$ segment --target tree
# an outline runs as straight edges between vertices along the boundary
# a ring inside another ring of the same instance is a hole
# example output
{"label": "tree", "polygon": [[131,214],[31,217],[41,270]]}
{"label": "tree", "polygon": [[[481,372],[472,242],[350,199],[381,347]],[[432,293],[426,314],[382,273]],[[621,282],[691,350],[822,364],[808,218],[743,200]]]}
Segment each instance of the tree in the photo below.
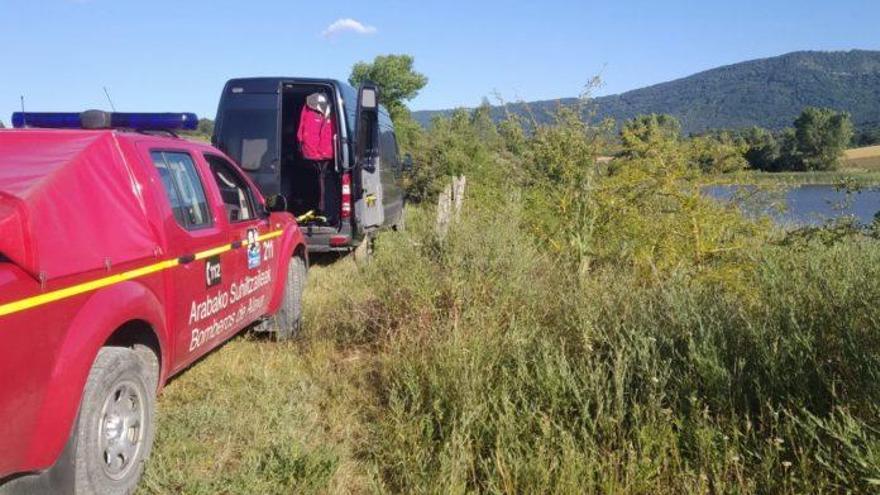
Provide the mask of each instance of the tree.
{"label": "tree", "polygon": [[797,137],[795,129],[789,128],[785,128],[776,138],[779,148],[779,155],[777,159],[774,171],[805,171],[803,159],[799,150]]}
{"label": "tree", "polygon": [[835,111],[831,109],[808,107],[801,114],[794,123],[797,150],[804,170],[832,170],[837,168],[839,161],[853,136],[853,125],[848,114]]}
{"label": "tree", "polygon": [[349,81],[355,87],[366,81],[370,81],[376,84],[380,91],[380,97],[395,122],[401,117],[409,113],[405,106],[406,102],[416,97],[421,89],[425,87],[428,81],[427,77],[413,69],[414,59],[409,55],[387,55],[385,56],[377,56],[372,63],[358,62],[352,69]]}
{"label": "tree", "polygon": [[746,168],[748,163],[745,157],[746,147],[744,143],[738,142],[730,135],[726,133],[715,135],[692,137],[688,142],[689,159],[692,165],[700,169],[703,173],[710,174],[729,173],[738,171]]}
{"label": "tree", "polygon": [[852,138],[852,147],[865,147],[880,144],[880,126],[875,126],[873,127],[867,127],[862,129]]}
{"label": "tree", "polygon": [[662,114],[651,114],[639,116],[624,123],[620,135],[624,156],[628,158],[648,158],[661,155],[671,147],[677,147],[681,137],[681,123],[673,116]]}
{"label": "tree", "polygon": [[212,136],[214,129],[214,121],[210,119],[205,118],[201,118],[198,122],[197,131],[199,133],[208,136]]}
{"label": "tree", "polygon": [[0,121],[0,129],[6,128],[5,127],[5,126],[3,122],[4,121]]}
{"label": "tree", "polygon": [[780,152],[780,145],[775,136],[769,130],[756,126],[748,129],[743,133],[742,137],[745,142],[746,148],[744,155],[751,168],[764,171],[776,171],[779,164]]}

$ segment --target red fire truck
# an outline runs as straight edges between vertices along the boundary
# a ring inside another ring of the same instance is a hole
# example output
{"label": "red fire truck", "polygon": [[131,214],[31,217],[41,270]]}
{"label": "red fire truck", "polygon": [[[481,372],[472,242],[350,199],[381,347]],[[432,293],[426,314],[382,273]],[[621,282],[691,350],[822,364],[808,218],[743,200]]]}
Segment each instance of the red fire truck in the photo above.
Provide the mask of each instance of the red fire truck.
{"label": "red fire truck", "polygon": [[289,338],[297,331],[301,316],[301,298],[307,267],[307,253],[302,234],[290,212],[273,212],[249,178],[218,149],[175,137],[174,130],[194,128],[197,118],[191,114],[126,114],[91,111],[80,114],[14,114],[14,129],[0,131],[0,493],[132,493],[150,452],[154,431],[155,396],[167,379],[244,329],[255,325],[276,331],[279,338]]}

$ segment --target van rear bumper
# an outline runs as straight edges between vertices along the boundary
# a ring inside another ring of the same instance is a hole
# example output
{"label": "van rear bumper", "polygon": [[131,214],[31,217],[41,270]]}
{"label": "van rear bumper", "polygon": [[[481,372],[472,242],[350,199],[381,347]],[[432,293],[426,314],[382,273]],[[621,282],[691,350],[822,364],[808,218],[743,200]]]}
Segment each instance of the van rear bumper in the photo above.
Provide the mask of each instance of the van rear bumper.
{"label": "van rear bumper", "polygon": [[339,246],[330,246],[329,242],[325,243],[317,242],[311,239],[307,239],[307,248],[309,253],[319,253],[342,252],[348,252],[355,248],[351,245]]}
{"label": "van rear bumper", "polygon": [[350,229],[346,228],[339,230],[322,227],[301,226],[309,253],[349,252],[359,244],[359,240],[354,238],[351,234]]}

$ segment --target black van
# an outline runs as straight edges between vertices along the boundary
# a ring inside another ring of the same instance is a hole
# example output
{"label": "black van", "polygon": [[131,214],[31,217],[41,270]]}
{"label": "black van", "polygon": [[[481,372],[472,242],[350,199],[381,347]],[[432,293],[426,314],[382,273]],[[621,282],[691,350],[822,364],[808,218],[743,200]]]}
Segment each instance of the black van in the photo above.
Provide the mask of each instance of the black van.
{"label": "black van", "polygon": [[[298,217],[311,252],[347,251],[363,243],[375,231],[383,227],[400,227],[403,221],[404,195],[400,180],[403,170],[411,165],[409,158],[401,160],[393,125],[386,109],[379,104],[378,89],[367,83],[357,90],[338,80],[275,77],[232,79],[226,83],[219,103],[212,143],[238,162],[270,201],[283,201],[286,209]],[[333,137],[333,158],[316,166],[315,162],[306,159],[297,138],[301,114],[308,97],[317,94],[326,95],[332,120],[336,127]]]}

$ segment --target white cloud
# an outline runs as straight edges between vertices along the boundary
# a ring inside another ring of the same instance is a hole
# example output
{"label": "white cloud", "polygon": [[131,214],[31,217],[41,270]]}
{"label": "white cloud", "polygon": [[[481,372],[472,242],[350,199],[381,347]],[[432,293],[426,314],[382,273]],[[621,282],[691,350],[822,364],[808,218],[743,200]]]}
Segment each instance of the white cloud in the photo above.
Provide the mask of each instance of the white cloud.
{"label": "white cloud", "polygon": [[346,32],[351,32],[363,35],[370,35],[376,33],[377,29],[372,26],[366,25],[352,18],[340,18],[331,24],[322,32],[322,36],[328,38]]}

